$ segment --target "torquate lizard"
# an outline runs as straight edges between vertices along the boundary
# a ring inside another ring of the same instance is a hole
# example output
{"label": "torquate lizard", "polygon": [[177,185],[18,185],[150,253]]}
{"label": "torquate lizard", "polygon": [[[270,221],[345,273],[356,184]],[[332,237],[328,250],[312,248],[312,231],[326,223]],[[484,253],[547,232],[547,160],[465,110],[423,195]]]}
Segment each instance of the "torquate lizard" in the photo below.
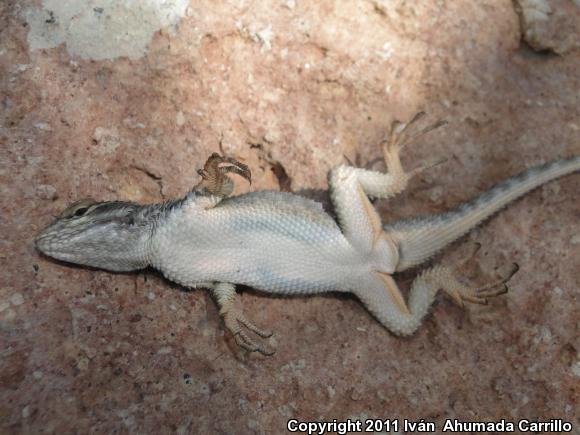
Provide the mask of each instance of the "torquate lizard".
{"label": "torquate lizard", "polygon": [[411,335],[420,325],[439,289],[458,303],[486,303],[489,298],[507,292],[505,284],[514,271],[502,279],[479,288],[473,288],[460,283],[450,268],[435,266],[421,273],[413,283],[406,303],[392,275],[420,264],[518,197],[551,180],[580,170],[580,156],[532,168],[495,186],[475,199],[450,212],[383,225],[369,198],[389,198],[403,191],[409,179],[433,165],[426,164],[408,172],[404,171],[399,158],[400,151],[415,138],[443,124],[438,123],[411,134],[410,128],[423,114],[419,114],[406,124],[394,123],[383,145],[386,173],[342,165],[331,170],[328,176],[330,195],[339,222],[325,212],[320,204],[294,194],[271,191],[258,191],[231,197],[233,184],[227,173],[235,173],[251,181],[250,169],[233,159],[213,154],[199,173],[203,180],[182,199],[159,204],[145,205],[119,201],[107,202],[81,201],[72,205],[35,238],[36,247],[45,255],[69,262],[114,271],[132,271],[151,266],[161,271],[165,277],[184,286],[210,288],[217,302],[226,327],[245,350],[271,354],[271,350],[254,338],[251,333],[266,338],[272,334],[258,328],[244,316],[235,303],[235,285],[246,285],[268,293],[288,295],[302,295],[335,291],[353,293],[387,329],[398,335]]}

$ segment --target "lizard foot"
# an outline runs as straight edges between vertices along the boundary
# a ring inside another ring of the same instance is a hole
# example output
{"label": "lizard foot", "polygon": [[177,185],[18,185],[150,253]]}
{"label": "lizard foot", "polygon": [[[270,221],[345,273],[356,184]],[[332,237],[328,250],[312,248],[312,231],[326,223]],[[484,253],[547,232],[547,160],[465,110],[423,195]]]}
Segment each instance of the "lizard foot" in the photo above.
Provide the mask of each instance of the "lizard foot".
{"label": "lizard foot", "polygon": [[255,342],[242,328],[242,326],[246,328],[250,331],[263,338],[269,338],[273,333],[260,329],[247,319],[239,308],[236,306],[235,301],[237,297],[234,285],[230,283],[218,282],[210,286],[220,309],[220,315],[223,317],[226,328],[232,333],[237,344],[244,349],[250,352],[258,352],[264,355],[269,356],[274,354],[274,352]]}
{"label": "lizard foot", "polygon": [[[227,196],[232,193],[234,186],[233,181],[226,175],[229,173],[237,174],[248,181],[251,185],[251,171],[246,165],[232,158],[213,153],[207,160],[203,169],[198,169],[198,174],[202,177],[202,181],[195,186],[193,190],[201,191],[205,191],[211,194],[221,196]],[[219,166],[224,163],[229,165]]]}
{"label": "lizard foot", "polygon": [[233,335],[237,345],[250,352],[258,352],[266,356],[272,356],[275,352],[266,348],[262,345],[254,341],[246,332],[242,330],[242,325],[262,338],[268,338],[272,336],[272,332],[260,329],[251,322],[237,309],[233,309],[223,314],[224,322],[226,327]]}
{"label": "lizard foot", "polygon": [[471,303],[483,305],[487,304],[489,299],[506,293],[508,292],[507,283],[519,269],[519,266],[514,262],[508,273],[503,277],[480,287],[474,288],[465,285],[458,281],[450,270],[445,268],[441,268],[440,272],[443,276],[444,285],[442,289],[453,301],[461,307],[465,307],[465,303]]}
{"label": "lizard foot", "polygon": [[434,159],[424,163],[407,174],[404,174],[400,160],[400,151],[407,145],[411,143],[419,137],[448,123],[442,119],[412,134],[409,134],[409,128],[425,116],[425,112],[419,112],[407,123],[403,124],[396,120],[391,125],[390,131],[382,146],[384,158],[387,166],[388,172],[400,176],[404,175],[408,179],[447,160],[448,159]]}

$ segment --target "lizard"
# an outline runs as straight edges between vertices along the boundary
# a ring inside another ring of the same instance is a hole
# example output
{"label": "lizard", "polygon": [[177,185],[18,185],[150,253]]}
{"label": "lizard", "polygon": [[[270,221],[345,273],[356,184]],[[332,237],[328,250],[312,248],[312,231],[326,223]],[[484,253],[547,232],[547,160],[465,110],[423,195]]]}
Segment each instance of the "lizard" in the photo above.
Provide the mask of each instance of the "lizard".
{"label": "lizard", "polygon": [[305,295],[329,292],[348,292],[354,294],[381,324],[396,335],[407,336],[416,331],[440,290],[462,307],[467,303],[486,304],[489,299],[508,292],[507,284],[517,267],[500,279],[477,288],[463,282],[458,275],[458,267],[433,266],[421,272],[413,282],[406,302],[392,275],[418,266],[511,202],[541,185],[557,178],[580,170],[580,155],[534,167],[504,181],[472,200],[448,212],[383,224],[371,199],[386,199],[403,192],[411,178],[440,162],[427,162],[410,171],[404,171],[400,158],[401,150],[421,136],[446,123],[441,121],[420,129],[411,129],[425,115],[422,111],[405,124],[395,120],[381,145],[387,171],[382,172],[341,164],[328,172],[329,191],[336,218],[327,213],[319,203],[293,193],[261,190],[231,197],[234,184],[228,174],[237,174],[251,183],[251,170],[238,160],[213,153],[199,172],[202,180],[182,198],[148,205],[125,201],[100,202],[84,199],[71,205],[34,239],[35,246],[43,255],[67,262],[118,272],[133,271],[153,266],[168,279],[189,288],[208,288],[216,301],[225,325],[241,348],[266,355],[274,353],[262,341],[273,334],[249,321],[238,306],[236,286],[243,285],[276,295]]}

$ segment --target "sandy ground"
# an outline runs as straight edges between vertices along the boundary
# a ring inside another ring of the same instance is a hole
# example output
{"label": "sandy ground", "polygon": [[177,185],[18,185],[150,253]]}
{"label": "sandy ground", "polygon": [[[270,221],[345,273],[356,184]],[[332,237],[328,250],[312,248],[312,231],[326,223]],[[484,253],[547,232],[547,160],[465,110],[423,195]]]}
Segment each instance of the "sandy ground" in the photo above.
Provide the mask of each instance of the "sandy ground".
{"label": "sandy ground", "polygon": [[[196,171],[211,152],[221,150],[247,163],[253,171],[253,189],[290,189],[326,202],[326,170],[348,159],[364,167],[381,156],[378,145],[394,118],[404,120],[425,109],[432,120],[447,118],[449,125],[426,136],[407,150],[403,161],[408,168],[435,156],[449,160],[413,181],[406,193],[387,203],[377,202],[385,221],[447,210],[529,166],[580,153],[580,98],[579,3],[572,1],[313,1],[100,1],[19,1],[0,2],[0,174],[2,194],[0,225],[0,433],[285,433],[287,420],[425,419],[441,426],[447,417],[468,421],[563,418],[579,427],[580,174],[555,181],[522,199],[435,259],[449,265],[457,261],[473,241],[483,244],[480,254],[464,273],[474,283],[484,282],[514,260],[522,268],[510,283],[510,293],[485,306],[462,310],[441,296],[417,334],[404,340],[388,333],[354,298],[332,295],[303,298],[274,298],[248,290],[241,292],[244,310],[257,324],[274,330],[275,357],[241,353],[225,330],[213,302],[205,290],[186,291],[150,271],[122,275],[70,266],[40,257],[31,238],[70,202],[83,197],[151,202],[181,196],[199,180]],[[403,288],[410,286],[414,272],[397,278]]]}

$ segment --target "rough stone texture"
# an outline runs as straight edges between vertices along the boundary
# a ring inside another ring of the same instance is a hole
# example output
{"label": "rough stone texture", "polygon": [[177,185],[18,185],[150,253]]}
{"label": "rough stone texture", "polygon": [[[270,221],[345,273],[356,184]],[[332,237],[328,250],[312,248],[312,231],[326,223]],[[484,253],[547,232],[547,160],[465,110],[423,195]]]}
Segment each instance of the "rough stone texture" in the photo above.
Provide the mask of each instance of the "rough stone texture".
{"label": "rough stone texture", "polygon": [[73,55],[86,59],[104,60],[125,56],[132,58],[138,58],[143,56],[154,33],[160,29],[176,25],[185,14],[189,0],[142,0],[138,1],[126,0],[86,0],[78,1],[44,0],[42,6],[38,8],[32,7],[27,9],[25,13],[27,23],[30,27],[27,40],[31,49],[53,48],[62,43],[66,44],[67,51]]}
{"label": "rough stone texture", "polygon": [[569,51],[580,47],[580,0],[517,0],[517,9],[520,16],[524,40],[534,49],[540,51],[548,50],[558,54],[564,54]]}
{"label": "rough stone texture", "polygon": [[[386,220],[446,210],[524,168],[554,158],[580,154],[580,56],[577,49],[562,57],[534,54],[521,40],[518,16],[510,0],[454,1],[202,1],[190,3],[183,18],[154,34],[142,55],[95,60],[68,50],[86,43],[83,32],[69,32],[73,40],[54,48],[31,50],[29,16],[42,2],[6,0],[0,3],[0,174],[2,194],[0,229],[0,433],[282,433],[288,419],[405,418],[484,420],[530,418],[563,418],[578,424],[579,374],[580,175],[551,183],[510,207],[467,238],[482,243],[483,249],[465,276],[480,283],[506,263],[517,261],[522,269],[510,282],[510,293],[488,305],[463,311],[441,297],[417,334],[407,340],[394,337],[381,327],[355,299],[333,295],[305,298],[272,298],[244,290],[242,300],[246,312],[257,324],[275,329],[275,357],[241,354],[224,331],[215,306],[205,291],[185,291],[152,272],[117,274],[69,266],[38,256],[31,242],[33,235],[70,202],[81,197],[154,201],[182,195],[197,181],[196,171],[210,152],[220,149],[251,165],[254,189],[287,187],[324,200],[318,190],[326,187],[326,170],[347,158],[364,166],[380,157],[379,143],[392,119],[406,119],[420,109],[451,123],[408,148],[404,160],[409,167],[427,158],[446,156],[450,160],[411,183],[408,192],[380,207]],[[467,249],[465,239],[437,259],[450,265]],[[104,42],[120,38],[113,25]],[[407,288],[414,274],[406,274],[398,279]]]}

